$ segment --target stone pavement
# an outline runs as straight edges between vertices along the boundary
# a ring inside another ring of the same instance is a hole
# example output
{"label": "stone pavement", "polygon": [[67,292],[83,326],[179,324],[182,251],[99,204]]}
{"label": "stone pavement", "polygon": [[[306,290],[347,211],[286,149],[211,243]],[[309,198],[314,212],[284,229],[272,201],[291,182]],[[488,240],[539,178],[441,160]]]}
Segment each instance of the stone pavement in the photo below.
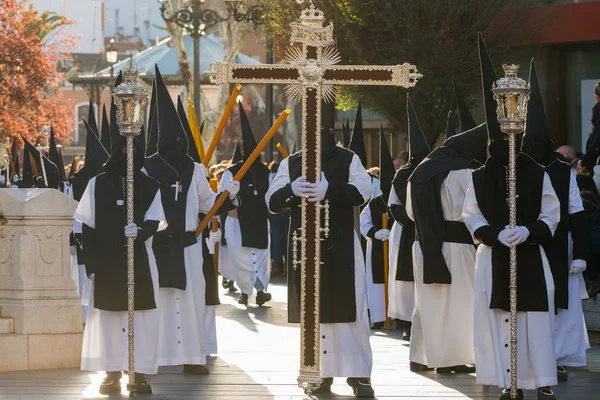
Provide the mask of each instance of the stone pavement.
{"label": "stone pavement", "polygon": [[[270,305],[259,308],[254,304],[254,297],[250,297],[250,305],[247,310],[236,303],[236,297],[224,293],[221,297],[222,305],[217,308],[218,320],[219,355],[209,359],[210,375],[205,377],[183,376],[180,367],[161,368],[159,375],[152,377],[153,395],[137,395],[142,399],[162,400],[203,399],[300,399],[304,397],[296,383],[299,361],[299,328],[286,323],[286,288],[280,278],[270,288],[274,298]],[[419,374],[411,373],[408,367],[408,343],[401,340],[397,331],[373,333],[371,341],[374,354],[374,370],[372,379],[377,399],[497,399],[498,389],[476,385],[474,375],[440,376],[433,372]],[[98,395],[97,391],[102,378],[101,374],[72,370],[51,370],[26,372],[0,373],[0,400],[57,400],[106,399],[110,397]],[[600,346],[595,346],[588,354],[589,364],[586,369],[571,369],[569,382],[560,384],[555,390],[558,400],[600,399]],[[324,399],[353,399],[351,391],[343,379],[336,379],[333,388],[334,395],[320,397]],[[526,392],[526,399],[537,399],[535,392]],[[124,395],[109,398],[128,398]]]}

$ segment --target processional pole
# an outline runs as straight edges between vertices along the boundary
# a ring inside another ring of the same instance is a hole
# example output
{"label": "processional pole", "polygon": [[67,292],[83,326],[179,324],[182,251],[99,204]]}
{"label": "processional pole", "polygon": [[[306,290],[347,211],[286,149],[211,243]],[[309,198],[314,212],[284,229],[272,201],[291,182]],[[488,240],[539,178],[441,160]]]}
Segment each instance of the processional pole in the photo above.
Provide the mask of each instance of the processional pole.
{"label": "processional pole", "polygon": [[[498,104],[497,113],[501,131],[509,136],[509,175],[508,179],[509,187],[508,203],[509,207],[509,228],[514,229],[517,225],[517,214],[516,165],[517,160],[516,135],[523,132],[527,113],[527,106],[530,95],[529,84],[517,76],[519,65],[513,65],[503,64],[505,76],[494,83],[492,90],[495,99]],[[510,250],[510,334],[511,338],[510,359],[510,377],[511,381],[510,396],[513,400],[518,398],[517,377],[517,249],[514,245]]]}
{"label": "processional pole", "polygon": [[[126,183],[127,201],[126,205],[127,219],[127,224],[134,224],[134,137],[139,135],[145,119],[145,111],[148,99],[147,90],[138,82],[138,72],[133,70],[123,70],[124,82],[114,89],[113,97],[117,110],[117,123],[119,127],[119,133],[127,139],[127,174]],[[135,377],[134,336],[134,319],[135,307],[134,284],[134,237],[127,237],[127,290],[128,300],[128,373],[129,381],[127,388],[130,393],[135,393],[136,389]]]}

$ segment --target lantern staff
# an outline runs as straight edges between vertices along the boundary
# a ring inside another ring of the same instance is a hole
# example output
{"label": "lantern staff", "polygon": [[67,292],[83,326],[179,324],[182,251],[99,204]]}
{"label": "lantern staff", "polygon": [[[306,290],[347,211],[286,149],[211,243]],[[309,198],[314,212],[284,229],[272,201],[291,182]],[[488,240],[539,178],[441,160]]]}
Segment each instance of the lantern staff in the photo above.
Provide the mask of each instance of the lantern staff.
{"label": "lantern staff", "polygon": [[[115,88],[113,92],[113,97],[117,112],[117,123],[119,127],[119,133],[127,139],[127,201],[126,206],[127,224],[132,224],[134,220],[134,137],[139,135],[145,119],[144,115],[148,99],[147,90],[138,82],[138,72],[131,70],[123,70],[124,82]],[[135,376],[134,339],[134,238],[127,237],[127,258],[128,332],[128,372],[129,382],[126,389],[131,393],[136,391]]]}
{"label": "lantern staff", "polygon": [[[494,83],[492,90],[494,94],[494,98],[498,104],[497,115],[501,131],[509,136],[509,175],[508,179],[509,189],[508,203],[509,207],[509,225],[510,229],[516,228],[517,217],[516,212],[517,201],[516,184],[516,162],[517,158],[516,135],[523,132],[527,113],[527,105],[530,95],[529,84],[517,76],[519,65],[513,65],[503,64],[505,76]],[[511,338],[510,359],[510,375],[511,382],[510,395],[512,399],[518,399],[517,380],[517,249],[514,245],[510,250],[510,334]]]}

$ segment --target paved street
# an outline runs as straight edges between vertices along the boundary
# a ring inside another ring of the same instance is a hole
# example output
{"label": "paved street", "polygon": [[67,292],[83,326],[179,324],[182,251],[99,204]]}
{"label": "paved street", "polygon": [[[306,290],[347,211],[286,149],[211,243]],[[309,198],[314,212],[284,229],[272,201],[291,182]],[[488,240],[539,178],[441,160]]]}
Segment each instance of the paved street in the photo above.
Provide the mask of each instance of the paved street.
{"label": "paved street", "polygon": [[[161,369],[160,374],[152,379],[154,395],[137,396],[154,400],[183,399],[300,399],[304,396],[296,384],[298,363],[299,334],[297,327],[286,324],[286,289],[281,278],[269,288],[275,299],[269,306],[257,308],[252,297],[248,309],[237,305],[235,296],[221,295],[222,305],[218,307],[219,356],[210,359],[209,366],[211,373],[208,377],[183,376],[181,367]],[[372,381],[378,399],[497,399],[498,389],[476,386],[474,375],[440,376],[433,372],[420,374],[410,373],[408,366],[408,343],[401,340],[397,331],[373,333],[371,341],[374,353],[374,370]],[[96,392],[103,375],[75,370],[55,370],[9,373],[0,373],[0,400],[39,400],[107,399]],[[561,400],[600,399],[600,346],[595,346],[589,354],[589,366],[585,369],[571,369],[570,381],[556,388],[557,398]],[[343,379],[335,380],[333,388],[335,395],[320,397],[328,399],[349,399],[353,395]],[[527,392],[527,399],[537,398],[534,392]],[[110,398],[127,398],[123,395]]]}

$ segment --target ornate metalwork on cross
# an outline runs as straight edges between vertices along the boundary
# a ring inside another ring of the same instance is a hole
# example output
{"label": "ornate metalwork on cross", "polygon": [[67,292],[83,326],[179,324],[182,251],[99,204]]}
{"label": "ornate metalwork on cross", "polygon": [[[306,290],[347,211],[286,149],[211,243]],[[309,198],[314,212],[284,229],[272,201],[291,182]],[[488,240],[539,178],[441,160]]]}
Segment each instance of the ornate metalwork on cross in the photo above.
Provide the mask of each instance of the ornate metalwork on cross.
{"label": "ornate metalwork on cross", "polygon": [[[337,65],[342,60],[334,45],[333,24],[325,25],[324,13],[312,5],[303,11],[298,22],[292,24],[291,42],[292,46],[288,49],[284,64],[264,64],[248,65],[223,62],[212,63],[207,74],[212,82],[218,84],[231,83],[286,84],[286,95],[302,103],[302,173],[311,183],[320,180],[321,166],[320,154],[321,142],[321,98],[328,102],[335,100],[336,85],[379,85],[413,87],[422,76],[415,66],[407,63],[393,66],[372,66]],[[320,344],[319,303],[320,271],[321,209],[327,206],[302,200],[301,249],[300,263],[301,273],[301,363],[298,381],[309,393],[321,382],[320,369]]]}

